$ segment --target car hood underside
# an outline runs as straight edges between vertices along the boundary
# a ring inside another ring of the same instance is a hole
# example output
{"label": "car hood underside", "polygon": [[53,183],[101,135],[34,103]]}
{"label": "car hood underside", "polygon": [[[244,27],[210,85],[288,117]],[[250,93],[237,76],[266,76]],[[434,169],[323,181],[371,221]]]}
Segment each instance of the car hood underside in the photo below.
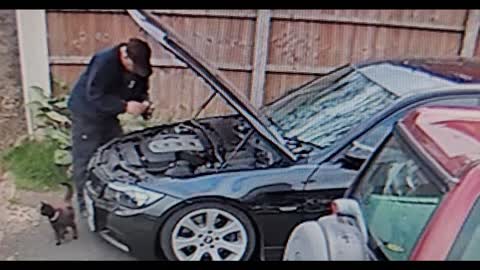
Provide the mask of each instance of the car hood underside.
{"label": "car hood underside", "polygon": [[290,159],[296,160],[297,156],[287,147],[284,140],[272,126],[268,119],[254,107],[249,102],[240,92],[221,72],[214,68],[201,56],[192,48],[180,39],[173,29],[159,19],[148,11],[140,10],[127,10],[128,13],[138,26],[178,59],[183,62],[205,81],[215,93],[220,95],[230,106],[243,116],[258,133],[274,145]]}

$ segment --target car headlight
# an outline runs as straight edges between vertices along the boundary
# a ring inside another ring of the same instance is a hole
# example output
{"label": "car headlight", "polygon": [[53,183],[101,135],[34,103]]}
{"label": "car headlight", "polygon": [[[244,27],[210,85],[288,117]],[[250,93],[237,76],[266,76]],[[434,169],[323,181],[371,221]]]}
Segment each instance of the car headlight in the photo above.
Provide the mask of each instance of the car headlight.
{"label": "car headlight", "polygon": [[165,195],[160,193],[149,191],[145,189],[140,188],[136,186],[122,183],[109,183],[105,195],[110,199],[112,199],[122,206],[133,209],[141,208],[150,205],[164,197]]}

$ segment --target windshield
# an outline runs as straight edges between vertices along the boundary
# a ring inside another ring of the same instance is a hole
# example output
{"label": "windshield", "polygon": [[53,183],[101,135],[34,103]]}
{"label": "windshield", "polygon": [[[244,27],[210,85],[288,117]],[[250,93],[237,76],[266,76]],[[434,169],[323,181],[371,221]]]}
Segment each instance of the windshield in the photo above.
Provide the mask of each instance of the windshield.
{"label": "windshield", "polygon": [[264,108],[264,112],[271,120],[280,134],[286,138],[290,138],[313,144],[321,148],[327,148],[361,122],[369,118],[393,103],[397,96],[369,79],[351,67],[345,67],[315,82],[309,84],[287,95],[271,105]]}
{"label": "windshield", "polygon": [[420,237],[430,218],[444,195],[437,185],[429,180],[423,169],[399,143],[396,137],[391,137],[381,151],[368,166],[360,180],[360,184],[354,195],[360,204],[371,239],[370,244],[374,243],[389,260],[408,260],[416,242]]}

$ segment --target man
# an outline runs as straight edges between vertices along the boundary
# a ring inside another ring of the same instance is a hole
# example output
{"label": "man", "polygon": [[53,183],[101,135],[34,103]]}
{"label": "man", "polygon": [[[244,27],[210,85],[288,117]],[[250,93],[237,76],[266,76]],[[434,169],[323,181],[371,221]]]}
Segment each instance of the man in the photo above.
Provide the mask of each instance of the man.
{"label": "man", "polygon": [[112,139],[123,134],[117,115],[127,113],[137,116],[141,115],[148,111],[149,105],[148,98],[149,78],[153,72],[150,62],[151,50],[147,43],[134,37],[126,43],[122,43],[110,48],[105,49],[95,54],[85,70],[76,83],[72,91],[68,104],[72,117],[72,136],[73,178],[75,183],[78,205],[81,215],[85,218],[85,203],[83,199],[83,188],[86,180],[88,163],[97,148]]}

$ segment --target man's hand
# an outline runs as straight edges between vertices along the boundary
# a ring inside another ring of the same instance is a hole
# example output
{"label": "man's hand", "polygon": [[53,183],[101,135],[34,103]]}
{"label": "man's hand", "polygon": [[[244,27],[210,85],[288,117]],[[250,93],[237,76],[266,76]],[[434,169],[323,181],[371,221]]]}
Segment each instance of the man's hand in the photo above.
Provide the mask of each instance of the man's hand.
{"label": "man's hand", "polygon": [[150,120],[153,114],[154,107],[153,103],[152,103],[148,101],[144,101],[143,104],[144,104],[148,107],[147,108],[142,114],[143,119],[146,120]]}
{"label": "man's hand", "polygon": [[148,107],[148,105],[144,103],[142,103],[135,101],[129,101],[127,102],[126,111],[128,113],[137,116],[141,115]]}

